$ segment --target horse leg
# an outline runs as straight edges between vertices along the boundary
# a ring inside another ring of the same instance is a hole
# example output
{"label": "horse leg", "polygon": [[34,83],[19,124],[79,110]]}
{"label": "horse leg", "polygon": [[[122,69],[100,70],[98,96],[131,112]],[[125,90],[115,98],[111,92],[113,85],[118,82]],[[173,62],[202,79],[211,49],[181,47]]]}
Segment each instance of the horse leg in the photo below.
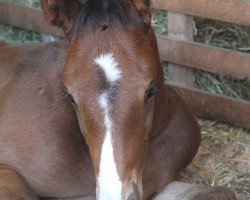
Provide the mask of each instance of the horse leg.
{"label": "horse leg", "polygon": [[30,190],[28,186],[24,181],[20,175],[15,171],[9,167],[5,165],[0,165],[0,199],[3,200],[38,200],[38,197]]}
{"label": "horse leg", "polygon": [[219,187],[201,186],[194,184],[179,182],[175,181],[175,182],[170,183],[163,191],[156,196],[153,200],[166,200],[164,199],[171,200],[236,200],[235,195],[228,189],[224,187]]}
{"label": "horse leg", "polygon": [[200,144],[201,136],[199,127],[195,118],[186,107],[183,102],[181,98],[173,91],[170,88],[167,93],[169,111],[168,109],[168,121],[166,121],[164,129],[157,132],[157,134],[153,138],[149,139],[149,143],[147,156],[143,174],[143,179],[144,195],[145,199],[150,198],[150,199],[162,190],[166,185],[175,180],[181,171],[191,162],[195,155],[197,151]]}
{"label": "horse leg", "polygon": [[190,200],[236,200],[236,198],[233,192],[227,188],[226,187],[222,187],[219,186],[215,187],[210,187],[205,189],[200,192],[192,199]]}

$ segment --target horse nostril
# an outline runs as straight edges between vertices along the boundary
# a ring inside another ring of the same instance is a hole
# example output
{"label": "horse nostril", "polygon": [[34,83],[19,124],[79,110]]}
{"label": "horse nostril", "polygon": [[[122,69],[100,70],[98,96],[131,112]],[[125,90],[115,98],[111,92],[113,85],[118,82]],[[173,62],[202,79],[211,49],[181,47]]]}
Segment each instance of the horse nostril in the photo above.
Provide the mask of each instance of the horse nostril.
{"label": "horse nostril", "polygon": [[130,197],[126,200],[137,200],[135,197],[134,193],[132,193],[128,196]]}
{"label": "horse nostril", "polygon": [[127,200],[142,200],[142,198],[138,197],[136,197],[134,193],[131,193]]}
{"label": "horse nostril", "polygon": [[126,200],[142,200],[143,198],[142,197],[142,193],[141,195],[136,184],[133,182],[133,190],[128,197],[128,199]]}

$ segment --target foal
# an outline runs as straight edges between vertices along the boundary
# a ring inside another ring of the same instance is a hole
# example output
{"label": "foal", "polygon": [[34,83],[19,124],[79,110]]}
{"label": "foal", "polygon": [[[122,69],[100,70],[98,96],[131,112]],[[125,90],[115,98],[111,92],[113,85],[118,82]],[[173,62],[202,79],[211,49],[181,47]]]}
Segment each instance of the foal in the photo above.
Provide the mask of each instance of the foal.
{"label": "foal", "polygon": [[41,0],[44,11],[50,23],[61,27],[64,31],[69,43],[52,43],[29,46],[10,46],[1,44],[0,51],[0,173],[0,199],[84,199],[88,197],[95,197],[99,200],[138,200],[151,198],[162,190],[164,186],[173,181],[195,156],[200,143],[200,132],[196,120],[189,112],[181,99],[173,90],[165,87],[162,68],[160,62],[155,35],[150,23],[149,1],[138,0]]}

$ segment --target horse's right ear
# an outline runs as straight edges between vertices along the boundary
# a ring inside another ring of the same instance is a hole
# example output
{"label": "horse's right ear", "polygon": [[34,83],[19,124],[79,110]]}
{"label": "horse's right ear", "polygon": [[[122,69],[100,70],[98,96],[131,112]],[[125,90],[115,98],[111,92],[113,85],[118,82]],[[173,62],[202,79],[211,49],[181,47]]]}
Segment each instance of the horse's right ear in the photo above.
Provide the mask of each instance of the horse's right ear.
{"label": "horse's right ear", "polygon": [[131,0],[133,1],[136,8],[138,9],[142,16],[144,20],[147,24],[151,24],[151,19],[150,4],[150,0]]}
{"label": "horse's right ear", "polygon": [[41,0],[41,3],[46,17],[50,24],[58,26],[64,31],[65,35],[69,38],[71,34],[73,26],[74,21],[77,17],[80,11],[81,5],[80,1],[78,0]]}

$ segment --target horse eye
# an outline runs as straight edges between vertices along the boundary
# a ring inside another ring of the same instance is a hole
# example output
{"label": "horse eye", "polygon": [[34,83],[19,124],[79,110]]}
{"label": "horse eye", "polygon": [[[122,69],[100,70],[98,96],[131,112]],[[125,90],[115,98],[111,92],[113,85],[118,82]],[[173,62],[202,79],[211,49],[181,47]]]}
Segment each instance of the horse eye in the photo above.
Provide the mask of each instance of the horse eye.
{"label": "horse eye", "polygon": [[68,97],[71,103],[75,106],[77,106],[77,105],[73,97],[70,93],[67,92],[66,94]]}
{"label": "horse eye", "polygon": [[157,86],[153,83],[151,83],[147,90],[145,94],[144,103],[147,103],[155,94],[157,90]]}

